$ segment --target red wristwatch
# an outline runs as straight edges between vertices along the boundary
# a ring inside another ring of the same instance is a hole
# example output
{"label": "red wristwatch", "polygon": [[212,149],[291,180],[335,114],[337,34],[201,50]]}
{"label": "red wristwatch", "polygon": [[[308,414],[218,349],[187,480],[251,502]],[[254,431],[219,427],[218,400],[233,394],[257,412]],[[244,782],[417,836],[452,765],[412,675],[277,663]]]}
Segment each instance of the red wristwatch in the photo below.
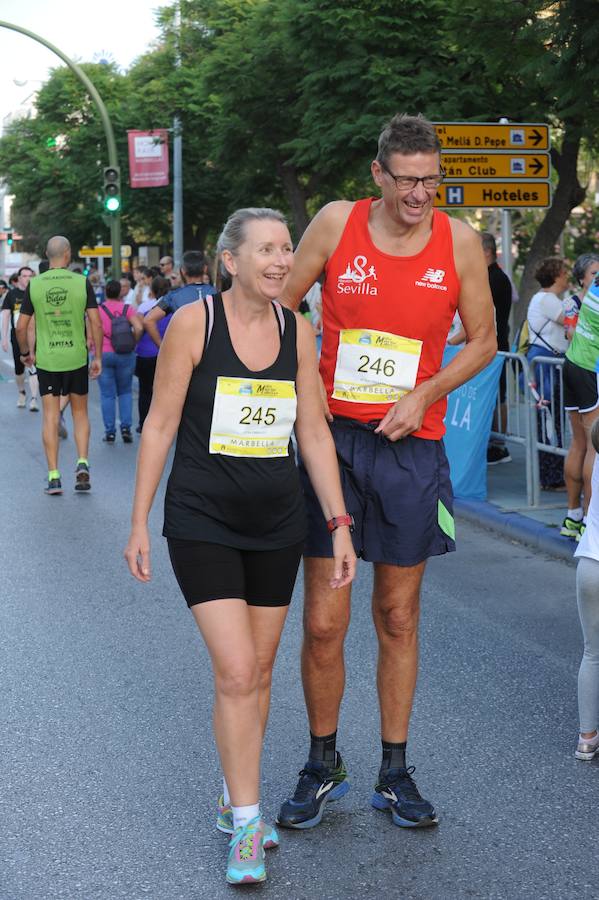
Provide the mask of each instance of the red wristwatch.
{"label": "red wristwatch", "polygon": [[330,533],[334,532],[339,526],[349,526],[350,532],[354,532],[354,519],[352,515],[348,513],[341,516],[334,517],[327,521],[327,528]]}

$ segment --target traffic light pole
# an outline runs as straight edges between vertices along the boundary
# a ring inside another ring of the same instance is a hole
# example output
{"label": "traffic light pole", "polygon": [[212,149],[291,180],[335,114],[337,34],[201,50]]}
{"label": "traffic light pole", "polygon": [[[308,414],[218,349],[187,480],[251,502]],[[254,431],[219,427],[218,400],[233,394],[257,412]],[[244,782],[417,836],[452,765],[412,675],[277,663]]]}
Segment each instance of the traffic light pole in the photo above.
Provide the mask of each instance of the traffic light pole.
{"label": "traffic light pole", "polygon": [[[118,169],[118,160],[113,129],[107,110],[97,90],[89,78],[77,64],[56,47],[40,36],[22,27],[0,20],[0,26],[20,33],[40,43],[58,56],[73,72],[86,88],[95,103],[100,115],[104,129],[107,144],[109,165]],[[115,278],[121,277],[121,234],[120,211],[110,215],[110,226],[112,250],[112,273]]]}

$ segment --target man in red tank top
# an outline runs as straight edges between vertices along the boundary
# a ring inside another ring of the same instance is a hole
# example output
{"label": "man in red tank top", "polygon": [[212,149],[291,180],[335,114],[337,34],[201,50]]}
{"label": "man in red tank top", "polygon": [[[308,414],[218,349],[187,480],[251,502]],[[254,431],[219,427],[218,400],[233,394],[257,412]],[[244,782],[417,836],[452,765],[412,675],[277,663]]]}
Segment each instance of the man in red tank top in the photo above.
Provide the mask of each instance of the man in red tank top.
{"label": "man in red tank top", "polygon": [[[396,115],[383,130],[371,172],[381,198],[331,202],[317,214],[302,238],[283,299],[293,309],[324,270],[321,374],[326,392],[327,412],[337,449],[347,510],[354,520],[353,541],[357,554],[374,565],[373,616],[379,643],[378,678],[383,762],[371,804],[391,812],[395,824],[408,827],[432,826],[438,820],[432,804],[420,796],[406,762],[406,744],[418,666],[418,625],[420,588],[427,558],[455,549],[449,470],[442,442],[447,394],[475,375],[493,358],[497,348],[487,269],[478,234],[466,224],[432,208],[442,177],[439,142],[433,125],[420,116]],[[335,523],[324,522],[308,478],[303,475],[310,530],[305,556],[305,604],[302,672],[311,736],[309,756],[294,795],[283,803],[277,821],[285,827],[304,828],[319,824],[327,801],[338,799],[348,790],[345,767],[336,747],[336,731],[344,684],[343,644],[350,617],[350,586],[340,593],[329,586]],[[443,349],[456,308],[467,332],[466,346],[446,368],[441,369]]]}

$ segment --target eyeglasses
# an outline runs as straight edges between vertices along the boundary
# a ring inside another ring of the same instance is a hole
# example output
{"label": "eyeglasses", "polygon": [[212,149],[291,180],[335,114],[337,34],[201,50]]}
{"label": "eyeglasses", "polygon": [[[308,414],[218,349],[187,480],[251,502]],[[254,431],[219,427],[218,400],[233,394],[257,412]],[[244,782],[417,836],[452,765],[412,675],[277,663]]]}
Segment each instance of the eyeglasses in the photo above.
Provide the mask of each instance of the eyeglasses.
{"label": "eyeglasses", "polygon": [[442,170],[438,175],[430,175],[422,177],[398,175],[393,174],[383,162],[380,162],[381,168],[394,180],[398,190],[413,190],[421,181],[425,190],[436,190],[443,182],[446,173]]}

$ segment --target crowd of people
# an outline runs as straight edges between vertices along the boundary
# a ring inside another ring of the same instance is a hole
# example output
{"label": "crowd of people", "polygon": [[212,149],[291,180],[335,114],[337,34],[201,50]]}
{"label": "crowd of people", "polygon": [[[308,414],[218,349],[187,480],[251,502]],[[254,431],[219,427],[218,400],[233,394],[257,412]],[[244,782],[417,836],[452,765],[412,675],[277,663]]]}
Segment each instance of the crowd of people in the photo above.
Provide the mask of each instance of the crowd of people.
{"label": "crowd of people", "polygon": [[[318,826],[328,805],[349,791],[348,771],[338,745],[337,725],[345,686],[344,642],[350,620],[351,586],[358,556],[373,567],[372,615],[379,646],[377,673],[381,747],[379,772],[370,803],[402,828],[427,828],[439,822],[434,804],[419,793],[406,746],[418,671],[418,628],[421,586],[427,558],[455,550],[452,488],[443,443],[446,396],[486,366],[507,339],[506,327],[494,311],[493,281],[508,290],[497,274],[495,243],[433,206],[442,177],[439,142],[434,126],[421,116],[396,115],[382,130],[371,172],[378,196],[327,204],[313,219],[294,254],[286,219],[277,209],[240,208],[227,219],[218,242],[219,288],[213,287],[202,252],[186,251],[178,274],[170,257],[162,257],[159,272],[137,269],[134,277],[102,282],[71,271],[69,240],[55,235],[47,244],[48,271],[21,279],[20,315],[10,336],[21,373],[36,368],[43,411],[43,440],[48,462],[47,494],[62,492],[58,452],[61,409],[70,398],[78,453],[75,489],[90,490],[88,376],[99,380],[106,443],[133,441],[132,378],[138,375],[140,441],[131,528],[125,555],[131,574],[144,584],[152,578],[148,517],[173,439],[177,443],[167,485],[163,531],[177,583],[210,654],[214,684],[214,733],[224,781],[216,803],[216,828],[230,836],[225,879],[233,885],[260,882],[266,878],[266,850],[280,843],[277,828],[263,819],[260,803],[260,758],[269,712],[272,671],[302,555],[305,585],[302,678],[308,718],[307,755],[295,787],[280,805],[276,825],[301,830]],[[585,635],[585,658],[581,678],[581,730],[576,755],[589,760],[598,750],[599,641],[597,605],[599,516],[591,500],[588,523],[577,553],[596,562],[579,570],[579,602]],[[570,364],[588,370],[586,346],[574,337],[594,310],[584,296],[571,344]],[[445,343],[457,313],[465,346],[442,368]],[[562,269],[546,265],[541,283],[555,297]],[[567,394],[587,434],[587,398]],[[587,445],[576,457],[580,500]],[[323,338],[320,357],[314,331]],[[576,482],[574,460],[567,475]],[[544,316],[551,304],[537,302]]]}

